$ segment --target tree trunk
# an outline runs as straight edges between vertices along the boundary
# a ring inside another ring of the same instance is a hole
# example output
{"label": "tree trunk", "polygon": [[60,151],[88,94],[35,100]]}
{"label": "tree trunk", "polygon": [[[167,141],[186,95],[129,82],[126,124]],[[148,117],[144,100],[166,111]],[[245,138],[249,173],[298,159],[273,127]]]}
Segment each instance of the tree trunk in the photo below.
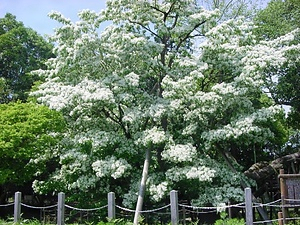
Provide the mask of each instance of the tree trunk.
{"label": "tree trunk", "polygon": [[140,185],[138,198],[135,212],[134,221],[133,223],[136,225],[138,224],[140,216],[140,212],[142,209],[144,196],[145,194],[146,184],[148,173],[150,161],[150,149],[147,149],[145,158],[143,170],[142,177]]}
{"label": "tree trunk", "polygon": [[295,153],[283,156],[283,157],[276,159],[270,162],[259,162],[254,164],[246,171],[244,173],[246,176],[258,182],[258,181],[262,181],[273,175],[278,174],[279,174],[279,169],[283,169],[282,168],[291,166],[293,171],[291,172],[296,173],[300,173],[294,168],[294,164],[298,163],[300,159],[300,151]]}

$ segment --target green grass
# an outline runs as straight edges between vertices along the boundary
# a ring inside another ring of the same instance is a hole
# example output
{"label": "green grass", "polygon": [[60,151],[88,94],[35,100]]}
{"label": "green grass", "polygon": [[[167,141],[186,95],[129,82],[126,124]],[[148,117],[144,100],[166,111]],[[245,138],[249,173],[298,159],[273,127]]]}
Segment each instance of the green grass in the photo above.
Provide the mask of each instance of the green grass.
{"label": "green grass", "polygon": [[[12,219],[6,220],[1,220],[0,218],[0,225],[56,225],[56,223],[41,223],[41,222],[37,220],[33,220],[23,219],[18,223],[14,223]],[[99,222],[97,223],[93,222],[77,223],[67,224],[66,222],[66,225],[131,225],[132,223],[124,221],[123,219],[116,219],[116,220],[108,222]]]}

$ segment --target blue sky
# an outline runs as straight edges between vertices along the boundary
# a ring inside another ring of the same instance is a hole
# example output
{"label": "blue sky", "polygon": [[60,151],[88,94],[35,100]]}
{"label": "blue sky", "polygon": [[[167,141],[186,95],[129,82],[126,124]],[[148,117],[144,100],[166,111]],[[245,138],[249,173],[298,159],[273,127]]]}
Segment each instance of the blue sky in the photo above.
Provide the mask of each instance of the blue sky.
{"label": "blue sky", "polygon": [[[53,34],[55,28],[60,26],[59,23],[51,19],[47,16],[49,12],[53,10],[61,12],[65,17],[69,18],[73,21],[78,21],[77,14],[78,12],[84,9],[89,9],[93,10],[97,12],[105,8],[105,4],[106,0],[0,0],[0,18],[4,17],[7,12],[9,12],[16,16],[18,21],[22,21],[26,27],[30,27],[42,35]],[[265,7],[270,0],[254,0],[254,2],[259,2],[261,7]]]}
{"label": "blue sky", "polygon": [[61,12],[65,17],[69,18],[73,21],[78,21],[77,14],[81,9],[89,9],[93,10],[97,12],[105,8],[105,0],[0,0],[0,18],[4,17],[7,12],[11,13],[17,17],[17,20],[23,22],[26,27],[29,27],[35,30],[42,35],[53,34],[55,28],[61,26],[57,22],[51,19],[46,15],[53,10]]}

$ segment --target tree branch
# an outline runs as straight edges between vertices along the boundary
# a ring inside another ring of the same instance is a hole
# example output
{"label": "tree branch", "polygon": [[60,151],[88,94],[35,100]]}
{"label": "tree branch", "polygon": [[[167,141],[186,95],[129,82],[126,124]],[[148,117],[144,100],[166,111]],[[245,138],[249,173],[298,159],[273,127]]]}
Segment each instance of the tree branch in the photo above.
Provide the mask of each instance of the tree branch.
{"label": "tree branch", "polygon": [[131,134],[130,133],[122,121],[123,114],[124,116],[123,110],[122,110],[120,105],[118,105],[119,113],[120,116],[118,117],[117,115],[112,112],[107,111],[104,107],[102,110],[102,111],[106,117],[110,119],[117,124],[120,125],[120,126],[124,133],[126,137],[126,138],[130,139],[131,138]]}
{"label": "tree branch", "polygon": [[206,22],[206,20],[202,21],[202,22],[195,25],[193,29],[192,28],[190,32],[189,32],[181,39],[180,40],[177,46],[176,50],[178,51],[184,41],[188,40],[186,39],[193,37],[191,36],[190,36],[193,31],[195,31],[195,30]]}
{"label": "tree branch", "polygon": [[136,21],[133,21],[129,19],[128,21],[131,23],[136,24],[140,26],[145,29],[145,30],[149,32],[153,35],[161,40],[162,40],[162,38],[154,32],[152,30],[141,23]]}

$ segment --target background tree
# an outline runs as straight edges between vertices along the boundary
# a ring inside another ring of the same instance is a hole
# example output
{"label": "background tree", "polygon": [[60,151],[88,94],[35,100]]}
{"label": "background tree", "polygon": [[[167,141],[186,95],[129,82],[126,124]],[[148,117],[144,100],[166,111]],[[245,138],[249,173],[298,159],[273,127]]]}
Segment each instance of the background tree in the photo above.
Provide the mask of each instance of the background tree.
{"label": "background tree", "polygon": [[[291,173],[299,173],[297,166],[299,159],[299,148],[300,144],[299,133],[299,84],[299,31],[300,1],[288,0],[284,1],[280,0],[271,0],[267,7],[259,12],[254,19],[256,27],[253,31],[257,38],[262,43],[286,43],[281,46],[284,50],[285,63],[281,64],[273,69],[263,71],[265,84],[265,89],[272,98],[275,103],[281,106],[288,110],[287,118],[283,118],[277,126],[285,127],[280,134],[288,133],[289,137],[287,141],[276,146],[272,145],[266,147],[265,151],[272,152],[273,158],[258,158],[257,162],[246,171],[247,176],[255,179],[258,184],[258,194],[262,196],[268,188],[265,184],[267,179],[275,179],[277,169],[282,168]],[[288,45],[286,40],[293,40]],[[297,49],[291,46],[298,46]],[[277,56],[282,57],[279,53]],[[277,54],[269,52],[271,54]],[[290,160],[292,158],[295,160]]]}
{"label": "background tree", "polygon": [[[299,66],[299,51],[290,49],[287,53],[289,58],[287,64],[283,65],[280,71],[275,71],[266,73],[267,87],[269,90],[272,97],[277,104],[284,105],[291,107],[288,120],[290,126],[299,129],[300,107],[300,96],[299,87],[300,83]],[[255,34],[260,40],[274,40],[289,32],[298,28],[299,30],[300,22],[299,24],[300,16],[300,2],[296,0],[288,0],[284,1],[280,0],[272,0],[265,9],[259,12],[255,18],[256,25]],[[298,34],[292,34],[295,35],[294,44],[299,44],[300,38]]]}
{"label": "background tree", "polygon": [[242,16],[248,18],[253,18],[261,7],[262,3],[266,2],[262,0],[197,0],[198,5],[203,6],[209,10],[213,10],[217,9],[220,10],[219,19],[219,21],[225,21],[229,19],[234,19],[240,16]]}
{"label": "background tree", "polygon": [[5,103],[17,100],[26,101],[29,92],[34,82],[38,80],[39,78],[30,74],[29,72],[36,69],[43,68],[43,64],[45,60],[53,56],[51,52],[53,46],[49,43],[35,31],[29,28],[26,28],[23,23],[16,20],[16,17],[9,13],[7,13],[4,18],[0,18],[0,73],[1,83],[5,82],[6,86],[5,91],[0,91],[0,103]]}
{"label": "background tree", "polygon": [[[40,106],[33,103],[25,103],[15,102],[17,103],[0,104],[0,158],[1,162],[0,169],[0,178],[1,202],[7,197],[7,193],[14,191],[15,187],[24,185],[27,182],[33,181],[34,177],[48,172],[49,167],[42,163],[38,164],[34,162],[36,158],[42,157],[46,157],[47,154],[51,154],[51,148],[55,147],[59,139],[59,133],[64,129],[64,120],[60,113],[49,109],[44,106]],[[39,173],[37,173],[37,167],[39,167]]]}
{"label": "background tree", "polygon": [[[154,204],[163,203],[171,189],[179,190],[180,197],[198,205],[211,204],[216,205],[230,201],[241,201],[244,193],[240,188],[240,182],[246,182],[239,160],[233,165],[238,172],[232,172],[223,156],[227,153],[232,153],[232,145],[246,158],[254,145],[261,146],[259,153],[264,154],[262,148],[276,140],[278,119],[282,115],[282,111],[263,91],[264,84],[263,79],[264,72],[278,69],[286,62],[284,46],[295,47],[291,44],[294,39],[289,35],[282,41],[264,42],[256,44],[252,32],[252,24],[240,18],[234,19],[218,24],[219,10],[209,11],[199,6],[193,0],[165,1],[150,1],[146,0],[126,1],[109,0],[104,12],[98,13],[84,10],[80,13],[81,23],[73,23],[58,13],[54,13],[50,16],[64,24],[53,37],[57,45],[54,50],[57,57],[48,61],[48,68],[34,72],[44,77],[46,82],[40,85],[35,94],[40,102],[63,113],[67,121],[68,131],[54,155],[60,157],[60,167],[46,180],[37,180],[33,185],[37,192],[63,191],[77,201],[88,196],[91,204],[98,201],[110,191],[114,191],[124,205],[132,207],[136,201],[141,173],[146,152],[150,153],[149,177],[147,181],[146,202]],[[111,21],[112,25],[99,34],[97,30],[102,21]]]}
{"label": "background tree", "polygon": [[300,11],[300,5],[299,1],[295,0],[285,0],[287,1],[279,0],[271,0],[265,9],[261,10],[255,15],[254,19],[257,26],[255,30],[255,35],[256,33],[258,39],[263,40],[271,40],[279,37],[284,35],[289,32],[299,27]]}

